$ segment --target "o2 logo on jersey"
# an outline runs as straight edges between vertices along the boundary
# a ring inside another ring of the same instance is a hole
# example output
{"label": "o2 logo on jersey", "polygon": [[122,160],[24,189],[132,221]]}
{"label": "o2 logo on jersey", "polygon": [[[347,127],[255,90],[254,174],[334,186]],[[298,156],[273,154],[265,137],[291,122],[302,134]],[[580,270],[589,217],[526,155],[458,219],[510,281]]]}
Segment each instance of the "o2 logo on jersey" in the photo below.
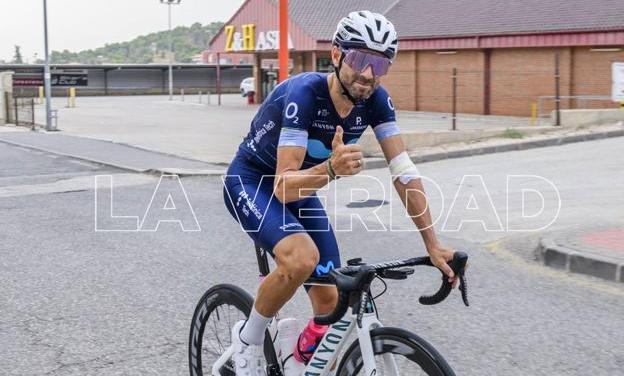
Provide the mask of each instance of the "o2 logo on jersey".
{"label": "o2 logo on jersey", "polygon": [[393,111],[395,110],[395,108],[391,99],[391,97],[388,97],[387,100],[388,107]]}
{"label": "o2 logo on jersey", "polygon": [[290,102],[286,107],[285,113],[285,117],[288,119],[293,119],[293,124],[298,124],[298,116],[296,116],[298,112],[298,105],[294,102]]}

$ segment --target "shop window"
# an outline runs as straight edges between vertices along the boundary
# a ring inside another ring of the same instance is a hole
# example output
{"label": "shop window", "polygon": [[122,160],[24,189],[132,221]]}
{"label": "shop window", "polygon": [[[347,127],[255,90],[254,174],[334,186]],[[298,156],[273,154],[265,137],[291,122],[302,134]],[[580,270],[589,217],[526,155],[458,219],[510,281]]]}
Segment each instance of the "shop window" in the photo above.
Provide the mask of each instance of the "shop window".
{"label": "shop window", "polygon": [[326,72],[330,73],[334,71],[331,61],[331,59],[327,58],[318,58],[317,60],[317,64],[316,71],[319,72]]}

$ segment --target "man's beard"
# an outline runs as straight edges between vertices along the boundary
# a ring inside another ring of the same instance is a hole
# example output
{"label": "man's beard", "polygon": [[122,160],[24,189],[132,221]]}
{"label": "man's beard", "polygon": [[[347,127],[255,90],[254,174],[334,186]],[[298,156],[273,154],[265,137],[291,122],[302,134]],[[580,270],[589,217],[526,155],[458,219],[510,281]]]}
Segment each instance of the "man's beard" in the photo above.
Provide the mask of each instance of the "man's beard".
{"label": "man's beard", "polygon": [[[362,101],[368,99],[372,94],[378,85],[375,79],[364,79],[366,78],[356,76],[352,82],[348,85],[348,89],[349,93],[354,99],[358,101]],[[355,83],[357,82],[361,86],[367,87],[363,90],[360,88],[356,88]]]}

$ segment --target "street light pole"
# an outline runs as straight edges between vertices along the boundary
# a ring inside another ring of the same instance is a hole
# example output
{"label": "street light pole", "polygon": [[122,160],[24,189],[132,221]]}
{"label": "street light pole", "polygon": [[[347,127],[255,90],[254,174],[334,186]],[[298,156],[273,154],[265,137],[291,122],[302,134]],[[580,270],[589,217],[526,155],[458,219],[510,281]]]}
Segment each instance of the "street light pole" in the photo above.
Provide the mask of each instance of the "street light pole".
{"label": "street light pole", "polygon": [[169,67],[168,71],[169,83],[169,101],[173,100],[173,73],[172,69],[173,57],[173,46],[171,26],[171,5],[180,4],[181,0],[160,0],[161,4],[168,4],[168,23],[169,45]]}
{"label": "street light pole", "polygon": [[43,0],[44,16],[44,23],[45,57],[44,80],[44,86],[46,101],[46,124],[45,128],[48,132],[52,130],[51,105],[51,84],[50,61],[48,49],[48,37],[47,14],[47,0]]}

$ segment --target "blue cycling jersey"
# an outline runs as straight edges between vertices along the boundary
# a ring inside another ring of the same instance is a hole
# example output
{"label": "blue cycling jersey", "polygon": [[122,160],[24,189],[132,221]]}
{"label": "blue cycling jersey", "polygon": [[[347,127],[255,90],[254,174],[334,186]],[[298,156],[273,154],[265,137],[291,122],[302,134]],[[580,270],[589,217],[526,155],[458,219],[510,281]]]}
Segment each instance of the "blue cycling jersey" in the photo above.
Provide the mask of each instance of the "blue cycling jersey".
{"label": "blue cycling jersey", "polygon": [[345,144],[355,143],[368,126],[372,127],[378,140],[399,134],[392,101],[385,89],[380,86],[374,91],[370,98],[356,105],[347,117],[343,119],[338,114],[331,99],[326,74],[320,73],[303,73],[292,77],[276,86],[260,107],[252,122],[250,131],[239,147],[239,153],[244,155],[255,164],[270,172],[275,172],[277,161],[277,148],[281,146],[296,146],[306,148],[306,154],[302,168],[309,168],[326,160],[330,155],[332,148],[332,142],[337,125],[341,125],[344,130],[343,140]]}

